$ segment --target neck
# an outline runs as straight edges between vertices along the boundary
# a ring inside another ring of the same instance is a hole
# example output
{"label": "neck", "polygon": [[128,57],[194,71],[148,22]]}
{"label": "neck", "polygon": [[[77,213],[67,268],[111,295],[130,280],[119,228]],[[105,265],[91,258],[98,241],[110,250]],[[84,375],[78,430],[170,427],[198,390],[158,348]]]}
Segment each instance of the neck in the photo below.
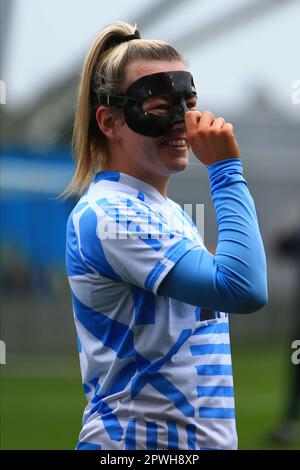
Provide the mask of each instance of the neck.
{"label": "neck", "polygon": [[141,180],[155,188],[163,197],[167,198],[167,189],[170,175],[158,175],[144,169],[140,168],[134,167],[126,162],[126,164],[123,164],[119,161],[114,163],[111,160],[106,170],[122,172]]}

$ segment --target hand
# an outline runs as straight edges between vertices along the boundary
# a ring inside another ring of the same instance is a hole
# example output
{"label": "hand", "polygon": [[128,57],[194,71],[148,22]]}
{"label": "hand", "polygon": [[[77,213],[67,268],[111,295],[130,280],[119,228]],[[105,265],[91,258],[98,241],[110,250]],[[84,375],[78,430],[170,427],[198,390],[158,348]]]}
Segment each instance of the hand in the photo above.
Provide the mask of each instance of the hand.
{"label": "hand", "polygon": [[195,156],[203,163],[208,166],[216,162],[229,158],[240,158],[240,151],[233,131],[233,127],[231,123],[227,122],[221,117],[216,119],[212,113],[208,111],[202,113],[198,111],[187,111],[185,114],[185,123],[188,141]]}

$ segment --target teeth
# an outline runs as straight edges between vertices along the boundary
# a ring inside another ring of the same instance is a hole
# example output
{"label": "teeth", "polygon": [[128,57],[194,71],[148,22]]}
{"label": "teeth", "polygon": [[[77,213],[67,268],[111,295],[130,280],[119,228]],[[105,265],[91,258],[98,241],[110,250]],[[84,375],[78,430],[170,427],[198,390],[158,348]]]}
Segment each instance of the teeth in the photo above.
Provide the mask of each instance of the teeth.
{"label": "teeth", "polygon": [[167,142],[168,145],[175,146],[185,146],[186,144],[186,140],[184,139],[179,139],[177,140],[172,140]]}

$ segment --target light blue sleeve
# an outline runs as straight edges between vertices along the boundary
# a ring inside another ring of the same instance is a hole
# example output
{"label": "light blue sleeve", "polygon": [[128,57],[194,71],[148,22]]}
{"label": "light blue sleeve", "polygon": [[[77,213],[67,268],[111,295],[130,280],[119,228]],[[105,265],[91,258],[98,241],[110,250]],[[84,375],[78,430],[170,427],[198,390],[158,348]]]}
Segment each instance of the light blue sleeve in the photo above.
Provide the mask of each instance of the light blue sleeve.
{"label": "light blue sleeve", "polygon": [[203,249],[197,248],[191,250],[180,259],[161,283],[158,289],[158,294],[174,298],[186,303],[229,313],[250,313],[258,310],[266,304],[268,299],[266,258],[260,232],[254,203],[243,175],[243,167],[240,159],[231,158],[214,163],[208,167],[211,195],[215,207],[218,231],[218,241],[215,255]]}

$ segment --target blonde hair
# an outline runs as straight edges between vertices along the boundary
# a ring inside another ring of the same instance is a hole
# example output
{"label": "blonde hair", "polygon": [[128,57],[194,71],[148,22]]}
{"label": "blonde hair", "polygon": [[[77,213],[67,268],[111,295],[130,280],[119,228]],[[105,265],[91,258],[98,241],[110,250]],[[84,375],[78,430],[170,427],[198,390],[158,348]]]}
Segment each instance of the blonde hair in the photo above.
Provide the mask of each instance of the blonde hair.
{"label": "blonde hair", "polygon": [[[157,40],[143,40],[136,26],[120,21],[105,27],[99,34],[86,55],[79,85],[72,143],[76,166],[74,175],[69,185],[61,195],[65,198],[74,195],[81,196],[90,183],[95,172],[107,169],[108,160],[107,139],[98,127],[95,115],[97,107],[97,97],[101,94],[121,94],[125,92],[125,69],[127,65],[135,61],[143,61],[156,60],[185,62],[184,58],[171,46],[163,41]],[[137,39],[127,41],[123,39],[128,35],[135,35]]]}

